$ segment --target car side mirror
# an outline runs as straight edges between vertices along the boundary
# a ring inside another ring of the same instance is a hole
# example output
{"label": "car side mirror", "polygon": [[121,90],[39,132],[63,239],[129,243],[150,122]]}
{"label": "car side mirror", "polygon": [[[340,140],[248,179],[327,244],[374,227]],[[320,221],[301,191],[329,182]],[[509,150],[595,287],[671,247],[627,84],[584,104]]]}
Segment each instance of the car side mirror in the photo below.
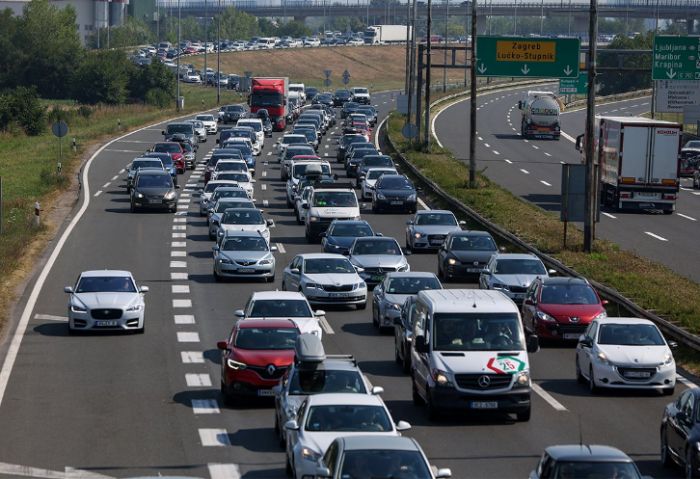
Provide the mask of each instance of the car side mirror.
{"label": "car side mirror", "polygon": [[300,274],[300,270],[297,268],[292,268],[291,270],[290,268],[290,273],[295,275],[299,275]]}
{"label": "car side mirror", "polygon": [[603,299],[602,301],[601,299],[601,303],[604,307],[605,306],[609,304],[609,301],[605,299]]}
{"label": "car side mirror", "polygon": [[161,134],[162,132],[162,135],[164,135],[166,134],[165,130],[162,130]]}
{"label": "car side mirror", "polygon": [[314,311],[314,316],[317,317],[322,317],[326,315],[326,312],[323,310],[318,310]]}
{"label": "car side mirror", "polygon": [[272,252],[276,252],[278,251],[278,247],[273,245],[273,246],[270,247],[270,251]]}
{"label": "car side mirror", "polygon": [[272,226],[274,225],[274,221],[271,219],[267,219],[266,222],[267,226]]}
{"label": "car side mirror", "polygon": [[374,386],[373,388],[372,386],[371,393],[373,395],[379,395],[383,393],[384,393],[384,388],[379,386]]}
{"label": "car side mirror", "polygon": [[668,341],[668,344],[669,348],[673,349],[677,349],[678,347],[678,343],[674,341]]}
{"label": "car side mirror", "polygon": [[235,310],[234,315],[238,318],[244,318],[245,316],[245,314],[243,310],[241,309],[237,309],[239,310]]}
{"label": "car side mirror", "polygon": [[375,233],[375,236],[378,237],[383,237],[383,233]]}
{"label": "car side mirror", "polygon": [[396,430],[399,431],[405,431],[411,429],[411,424],[405,421],[401,420],[396,425]]}
{"label": "car side mirror", "polygon": [[216,245],[212,246],[212,251],[215,251],[216,252],[220,250],[220,246],[219,245]]}
{"label": "car side mirror", "polygon": [[592,341],[590,338],[586,337],[583,335],[581,335],[579,339],[579,343],[582,347],[591,348],[592,346]]}
{"label": "car side mirror", "polygon": [[500,252],[506,252],[506,248],[503,246],[501,246],[498,248]]}
{"label": "car side mirror", "polygon": [[74,291],[72,287],[71,286],[68,286],[64,287],[64,292],[67,293],[73,293]]}
{"label": "car side mirror", "polygon": [[322,232],[319,236],[319,237],[324,238],[328,237],[327,232]]}
{"label": "car side mirror", "polygon": [[230,349],[228,347],[228,343],[225,341],[218,341],[217,344],[217,348],[222,351]]}
{"label": "car side mirror", "polygon": [[419,335],[414,338],[414,342],[415,348],[418,353],[428,353],[428,346],[425,339],[425,336]]}
{"label": "car side mirror", "polygon": [[282,386],[278,384],[278,385],[273,386],[271,389],[273,393],[273,394],[277,395],[281,394],[282,390]]}
{"label": "car side mirror", "polygon": [[413,225],[414,222],[412,220],[408,220],[407,222],[406,220],[406,225]]}
{"label": "car side mirror", "polygon": [[481,274],[483,274],[487,276],[490,276],[491,275],[491,271],[488,269],[483,269],[481,272]]}
{"label": "car side mirror", "polygon": [[462,227],[466,226],[467,224],[467,222],[463,220],[462,220],[458,222],[459,226]]}
{"label": "car side mirror", "polygon": [[149,287],[147,286],[140,286],[139,288],[139,292],[141,293],[145,293],[149,292]]}
{"label": "car side mirror", "polygon": [[451,469],[447,468],[440,468],[439,470],[438,468],[436,475],[435,474],[436,479],[444,479],[451,478],[452,474]]}
{"label": "car side mirror", "polygon": [[413,253],[409,250],[405,248],[401,248],[402,252],[404,256],[408,256],[412,254]]}
{"label": "car side mirror", "polygon": [[332,474],[329,468],[324,466],[322,467],[317,467],[316,471],[315,472],[315,477],[320,478],[326,479],[327,478],[331,478],[331,474]]}
{"label": "car side mirror", "polygon": [[539,351],[539,341],[537,336],[535,335],[530,335],[527,339],[527,349],[528,353],[535,353]]}
{"label": "car side mirror", "polygon": [[525,299],[523,304],[530,306],[534,305],[534,301],[533,300],[528,298],[529,299]]}
{"label": "car side mirror", "polygon": [[174,185],[175,190],[176,189],[180,189],[181,188],[180,185]]}
{"label": "car side mirror", "polygon": [[547,271],[549,275],[554,275],[558,274],[558,271],[553,269],[548,269]]}
{"label": "car side mirror", "polygon": [[299,430],[299,426],[296,420],[289,420],[284,424],[284,428],[287,430]]}
{"label": "car side mirror", "polygon": [[309,209],[309,205],[307,204],[303,204],[302,207],[302,209]]}

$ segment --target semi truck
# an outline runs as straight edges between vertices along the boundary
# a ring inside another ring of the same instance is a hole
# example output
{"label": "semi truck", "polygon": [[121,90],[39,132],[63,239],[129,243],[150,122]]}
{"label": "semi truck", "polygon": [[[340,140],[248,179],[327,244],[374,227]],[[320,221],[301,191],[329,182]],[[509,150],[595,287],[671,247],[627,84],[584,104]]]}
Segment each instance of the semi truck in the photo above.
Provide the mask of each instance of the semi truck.
{"label": "semi truck", "polygon": [[[596,117],[595,126],[594,162],[598,167],[601,203],[614,209],[661,210],[665,214],[673,214],[679,189],[679,159],[681,142],[682,126],[677,123],[638,117],[601,117]],[[583,134],[576,139],[576,148],[585,153],[585,139]]]}
{"label": "semi truck", "polygon": [[248,103],[252,114],[258,113],[258,110],[265,109],[268,113],[273,126],[273,131],[283,131],[286,127],[288,90],[289,80],[285,77],[253,77],[251,83],[251,90]]}
{"label": "semi truck", "polygon": [[[386,44],[393,43],[406,42],[407,36],[407,32],[410,32],[411,27],[404,25],[374,25],[367,27],[364,33],[364,42],[368,45]],[[409,35],[409,41],[411,38]]]}
{"label": "semi truck", "polygon": [[522,111],[521,128],[521,134],[523,138],[544,137],[548,137],[559,140],[560,136],[560,124],[559,120],[560,112],[560,105],[555,94],[548,91],[528,91],[526,98],[518,102],[518,108]]}

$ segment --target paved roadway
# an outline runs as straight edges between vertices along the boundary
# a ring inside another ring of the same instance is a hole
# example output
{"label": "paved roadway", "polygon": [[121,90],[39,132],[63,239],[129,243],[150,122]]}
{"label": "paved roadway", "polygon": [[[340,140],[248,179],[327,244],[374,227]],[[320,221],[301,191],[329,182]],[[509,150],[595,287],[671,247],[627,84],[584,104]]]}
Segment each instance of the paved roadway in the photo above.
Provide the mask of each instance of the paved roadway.
{"label": "paved roadway", "polygon": [[[183,187],[178,213],[129,213],[128,198],[122,185],[123,167],[161,136],[156,125],[115,142],[96,157],[89,171],[90,203],[49,273],[32,311],[6,389],[0,384],[0,477],[36,477],[62,478],[121,477],[164,474],[209,478],[284,478],[284,455],[274,438],[272,403],[262,403],[239,409],[224,409],[219,396],[219,355],[215,342],[225,338],[231,328],[234,310],[242,306],[252,291],[279,287],[281,269],[299,252],[318,251],[319,246],[306,244],[302,231],[285,205],[278,164],[268,155],[273,141],[269,140],[259,162],[255,197],[275,223],[271,240],[279,245],[277,283],[214,283],[212,276],[211,241],[207,239],[206,222],[197,215],[201,167],[180,180]],[[535,386],[532,421],[518,424],[500,417],[450,418],[431,424],[423,410],[412,405],[409,379],[393,361],[393,337],[380,335],[372,328],[369,308],[365,311],[338,309],[326,313],[330,329],[323,335],[327,353],[353,353],[374,384],[385,387],[384,398],[395,420],[407,420],[414,426],[407,434],[417,438],[434,464],[452,468],[455,477],[513,478],[527,476],[546,445],[578,442],[580,424],[583,441],[618,446],[637,460],[643,472],[659,477],[667,473],[658,467],[658,424],[663,406],[670,399],[653,394],[610,394],[595,398],[575,382],[572,347],[551,347],[531,356]],[[62,287],[73,283],[81,269],[128,268],[141,283],[149,286],[145,335],[68,336],[64,319],[66,300]],[[406,215],[373,215],[366,208],[363,214],[381,233],[397,237],[403,244]],[[437,270],[434,254],[410,255],[412,270]],[[394,106],[390,94],[376,94],[375,99],[383,116]],[[333,135],[328,135],[320,151],[334,156]],[[199,159],[214,147],[212,137],[199,151]]]}
{"label": "paved roadway", "polygon": [[[579,163],[582,155],[574,149],[575,138],[585,130],[585,109],[562,113],[561,121],[563,134],[560,141],[540,140],[525,140],[520,137],[520,114],[516,102],[523,97],[527,87],[511,91],[485,95],[479,103],[477,148],[478,168],[485,169],[486,175],[515,194],[548,210],[558,212],[560,207],[561,175],[560,163]],[[697,250],[696,238],[700,232],[698,209],[700,205],[700,192],[693,191],[689,179],[684,179],[677,204],[677,212],[669,216],[656,212],[618,212],[603,208],[596,235],[610,240],[645,257],[664,264],[678,273],[696,281],[700,281],[700,272],[695,264],[687,258]],[[441,142],[461,159],[468,159],[468,101],[462,101],[443,111],[435,120],[435,129]],[[650,110],[650,97],[644,97],[597,106],[597,114],[635,116]]]}

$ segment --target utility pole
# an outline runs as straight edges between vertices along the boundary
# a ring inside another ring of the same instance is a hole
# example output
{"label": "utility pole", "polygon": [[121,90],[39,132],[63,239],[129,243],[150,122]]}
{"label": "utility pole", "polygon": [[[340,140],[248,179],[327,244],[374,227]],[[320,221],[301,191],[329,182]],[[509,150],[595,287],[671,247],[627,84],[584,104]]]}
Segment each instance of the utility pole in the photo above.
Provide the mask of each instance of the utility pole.
{"label": "utility pole", "polygon": [[466,89],[468,82],[469,71],[468,66],[469,49],[468,47],[470,35],[469,29],[470,23],[470,3],[465,1],[465,9],[466,7],[465,16],[465,55],[464,62],[465,60],[464,81],[464,88]]}
{"label": "utility pole", "polygon": [[178,0],[178,15],[177,38],[177,61],[176,84],[176,110],[179,112],[181,108],[180,95],[180,57],[182,52],[181,49],[181,27],[180,23],[181,17],[180,0]]}
{"label": "utility pole", "polygon": [[471,53],[470,70],[470,111],[469,154],[469,188],[476,188],[476,126],[477,116],[476,112],[477,104],[477,89],[476,66],[477,53],[476,49],[477,31],[477,4],[476,0],[471,0],[471,42],[470,49]]}
{"label": "utility pole", "polygon": [[[407,120],[408,124],[412,124],[412,116],[414,103],[418,104],[419,106],[421,93],[420,88],[420,81],[418,81],[418,86],[416,86],[416,46],[417,40],[416,36],[417,16],[417,0],[413,0],[412,9],[411,42],[409,65],[409,79]],[[417,131],[419,131],[418,125],[420,120],[418,110],[416,112],[416,121]],[[419,75],[420,79],[420,69],[422,64],[418,62]],[[418,98],[417,102],[413,102],[414,98]],[[420,50],[418,56],[420,57],[422,50]],[[411,142],[415,141],[412,137]]]}
{"label": "utility pole", "polygon": [[221,93],[220,84],[220,76],[221,72],[220,67],[220,57],[221,41],[220,37],[221,29],[221,0],[218,0],[218,5],[217,28],[217,43],[216,47],[217,51],[217,76],[216,74],[217,82],[217,106],[220,105],[220,97]]}
{"label": "utility pole", "polygon": [[446,6],[445,15],[444,42],[444,47],[445,47],[444,51],[443,66],[443,93],[446,92],[447,86],[446,88],[447,77],[446,73],[447,69],[447,44],[448,32],[449,10],[449,0],[445,0],[445,8]]}
{"label": "utility pole", "polygon": [[540,36],[544,35],[543,34],[544,14],[544,0],[541,0],[541,7],[540,26]]}
{"label": "utility pole", "polygon": [[409,86],[411,71],[411,33],[412,29],[411,12],[411,4],[410,0],[407,0],[407,18],[406,25],[407,23],[406,42],[405,65],[405,85],[404,94],[408,95]]}
{"label": "utility pole", "polygon": [[424,142],[426,149],[430,149],[430,138],[431,134],[430,129],[430,111],[431,67],[432,19],[432,0],[428,0],[427,7],[426,36],[427,36],[426,57],[426,79],[425,86],[426,90],[425,97],[425,107]]}
{"label": "utility pole", "polygon": [[596,138],[597,133],[594,129],[595,107],[596,62],[597,16],[597,0],[590,0],[589,29],[588,83],[587,112],[586,116],[585,141],[586,176],[585,187],[584,234],[584,252],[591,253],[595,235],[595,224],[598,198],[597,191],[597,183]]}
{"label": "utility pole", "polygon": [[514,31],[513,35],[517,35],[517,0],[515,0],[514,17]]}
{"label": "utility pole", "polygon": [[207,80],[207,70],[208,62],[207,64],[208,48],[208,5],[207,0],[204,1],[205,9],[205,16],[204,18],[205,22],[204,26],[205,36],[205,41],[204,64],[204,72],[203,85],[206,86]]}

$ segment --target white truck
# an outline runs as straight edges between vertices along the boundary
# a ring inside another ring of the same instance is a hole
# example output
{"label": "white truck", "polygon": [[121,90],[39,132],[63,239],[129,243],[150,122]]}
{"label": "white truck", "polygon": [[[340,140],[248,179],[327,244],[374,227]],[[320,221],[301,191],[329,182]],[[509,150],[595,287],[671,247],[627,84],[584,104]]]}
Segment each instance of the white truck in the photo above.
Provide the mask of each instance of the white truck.
{"label": "white truck", "polygon": [[[673,214],[679,189],[679,160],[682,126],[677,123],[638,117],[601,117],[596,117],[595,160],[598,165],[600,182],[602,203],[615,209],[660,210],[665,214]],[[576,148],[585,153],[584,135],[580,135],[576,142]]]}
{"label": "white truck", "polygon": [[548,91],[528,91],[526,98],[518,102],[518,108],[522,111],[521,128],[521,134],[523,138],[544,137],[550,137],[559,141],[560,135],[560,124],[559,120],[560,112],[560,105],[555,94]]}
{"label": "white truck", "polygon": [[[366,45],[371,45],[395,43],[406,42],[407,36],[407,32],[410,32],[410,26],[402,25],[374,25],[367,27],[364,33],[364,41]],[[409,41],[411,38],[409,35]]]}

